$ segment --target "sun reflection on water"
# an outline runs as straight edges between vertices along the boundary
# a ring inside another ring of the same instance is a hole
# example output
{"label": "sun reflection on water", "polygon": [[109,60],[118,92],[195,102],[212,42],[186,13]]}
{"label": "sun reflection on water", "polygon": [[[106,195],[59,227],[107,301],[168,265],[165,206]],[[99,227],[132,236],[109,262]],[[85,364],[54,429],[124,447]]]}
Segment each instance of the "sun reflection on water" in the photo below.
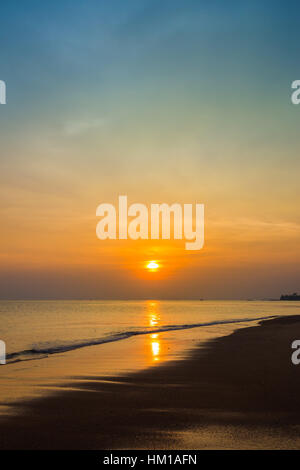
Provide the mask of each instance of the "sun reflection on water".
{"label": "sun reflection on water", "polygon": [[159,359],[160,345],[161,344],[157,341],[152,341],[151,344],[153,360],[156,361],[160,360]]}
{"label": "sun reflection on water", "polygon": [[[149,322],[149,326],[152,328],[159,328],[160,324],[159,302],[153,301],[149,301],[147,304],[147,314]],[[160,354],[161,346],[158,333],[152,333],[150,336],[151,356],[152,362],[156,362],[160,360]]]}

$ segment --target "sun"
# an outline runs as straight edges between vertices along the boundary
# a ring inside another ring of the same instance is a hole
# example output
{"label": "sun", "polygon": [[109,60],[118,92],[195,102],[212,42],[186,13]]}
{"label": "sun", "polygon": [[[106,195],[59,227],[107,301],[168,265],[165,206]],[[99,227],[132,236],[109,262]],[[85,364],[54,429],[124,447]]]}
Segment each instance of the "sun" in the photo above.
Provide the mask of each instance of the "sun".
{"label": "sun", "polygon": [[160,267],[158,263],[157,262],[152,260],[152,261],[149,262],[146,266],[146,268],[150,271],[158,271],[156,270]]}

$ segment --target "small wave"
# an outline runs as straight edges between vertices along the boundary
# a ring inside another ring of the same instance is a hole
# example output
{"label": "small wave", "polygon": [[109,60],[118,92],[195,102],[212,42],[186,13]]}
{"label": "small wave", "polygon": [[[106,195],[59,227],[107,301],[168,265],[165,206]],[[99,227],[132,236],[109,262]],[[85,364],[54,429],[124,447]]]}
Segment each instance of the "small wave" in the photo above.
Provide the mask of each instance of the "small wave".
{"label": "small wave", "polygon": [[64,344],[48,347],[33,347],[33,348],[7,354],[6,357],[6,365],[18,362],[41,359],[48,357],[50,355],[62,353],[86,347],[104,344],[123,340],[134,336],[158,333],[204,327],[227,324],[242,323],[251,322],[275,318],[275,314],[271,316],[267,316],[256,318],[236,319],[215,321],[203,323],[172,325],[168,325],[164,327],[144,330],[128,331],[100,338],[85,340],[80,342]]}

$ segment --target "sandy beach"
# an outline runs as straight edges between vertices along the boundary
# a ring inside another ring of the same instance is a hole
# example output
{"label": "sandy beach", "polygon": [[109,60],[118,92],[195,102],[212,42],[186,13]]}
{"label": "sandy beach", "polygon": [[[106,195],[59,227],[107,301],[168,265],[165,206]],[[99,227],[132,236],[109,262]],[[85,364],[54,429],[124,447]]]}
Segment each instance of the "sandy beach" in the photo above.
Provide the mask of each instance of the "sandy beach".
{"label": "sandy beach", "polygon": [[99,378],[83,382],[75,388],[73,383],[50,396],[20,403],[17,415],[0,418],[0,449],[248,449],[290,449],[300,447],[300,369],[291,363],[291,342],[300,337],[300,316],[288,316],[260,322],[258,326],[240,329],[228,336],[208,341],[204,347],[193,349],[184,360],[171,361],[153,368],[122,376]]}

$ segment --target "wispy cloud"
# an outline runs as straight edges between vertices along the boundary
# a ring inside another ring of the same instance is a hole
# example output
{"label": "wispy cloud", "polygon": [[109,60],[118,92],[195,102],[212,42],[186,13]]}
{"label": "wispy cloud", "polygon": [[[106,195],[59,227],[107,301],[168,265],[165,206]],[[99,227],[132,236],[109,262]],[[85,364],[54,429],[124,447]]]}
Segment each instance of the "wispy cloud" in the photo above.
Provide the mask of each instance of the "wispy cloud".
{"label": "wispy cloud", "polygon": [[106,125],[108,121],[104,118],[90,118],[92,119],[87,119],[73,120],[67,121],[63,126],[63,134],[70,137],[84,134],[85,133],[95,129],[100,128]]}

